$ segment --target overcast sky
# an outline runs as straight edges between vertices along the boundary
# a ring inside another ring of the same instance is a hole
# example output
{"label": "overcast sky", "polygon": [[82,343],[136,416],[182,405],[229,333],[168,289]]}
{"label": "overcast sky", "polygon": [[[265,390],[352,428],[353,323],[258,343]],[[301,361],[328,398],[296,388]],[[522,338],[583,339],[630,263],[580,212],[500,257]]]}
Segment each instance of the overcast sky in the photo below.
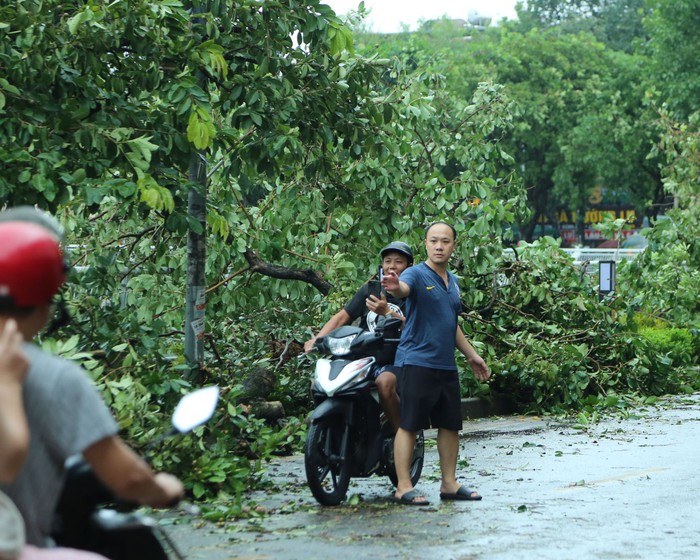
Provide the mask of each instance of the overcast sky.
{"label": "overcast sky", "polygon": [[[504,18],[515,19],[515,5],[517,0],[365,0],[365,7],[372,10],[368,20],[373,32],[388,33],[401,31],[403,23],[408,24],[410,30],[415,30],[420,20],[438,19],[444,15],[456,19],[466,19],[470,11],[475,11],[482,16],[490,16],[494,22]],[[356,9],[359,4],[360,0],[322,0],[326,4],[331,6],[338,15],[344,15],[347,11]]]}

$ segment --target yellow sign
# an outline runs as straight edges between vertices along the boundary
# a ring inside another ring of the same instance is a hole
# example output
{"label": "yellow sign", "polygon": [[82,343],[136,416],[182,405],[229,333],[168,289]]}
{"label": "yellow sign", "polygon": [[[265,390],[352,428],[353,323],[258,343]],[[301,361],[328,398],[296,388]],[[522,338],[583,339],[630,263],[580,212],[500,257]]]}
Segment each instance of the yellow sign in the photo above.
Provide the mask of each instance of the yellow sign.
{"label": "yellow sign", "polygon": [[[636,220],[636,215],[634,209],[617,210],[594,210],[596,209],[586,211],[583,220],[585,224],[594,224],[602,222],[605,216],[608,216],[614,219],[622,218],[631,223]],[[558,219],[560,224],[576,224],[579,213],[575,211],[569,212],[565,210],[559,211]]]}

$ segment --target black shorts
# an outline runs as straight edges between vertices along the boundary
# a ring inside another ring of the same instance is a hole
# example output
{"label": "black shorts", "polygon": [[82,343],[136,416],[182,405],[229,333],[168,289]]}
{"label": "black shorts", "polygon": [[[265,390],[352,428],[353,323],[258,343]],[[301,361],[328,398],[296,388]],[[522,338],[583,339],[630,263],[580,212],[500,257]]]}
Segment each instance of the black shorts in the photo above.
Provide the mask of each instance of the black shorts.
{"label": "black shorts", "polygon": [[461,405],[461,394],[458,371],[434,369],[417,366],[407,365],[397,370],[398,390],[400,398],[400,427],[407,431],[414,432],[432,427],[458,431],[462,428]]}
{"label": "black shorts", "polygon": [[373,378],[376,380],[382,373],[387,372],[391,373],[395,375],[397,374],[393,373],[398,369],[391,365],[384,365],[386,366],[381,366],[375,369],[373,374]]}

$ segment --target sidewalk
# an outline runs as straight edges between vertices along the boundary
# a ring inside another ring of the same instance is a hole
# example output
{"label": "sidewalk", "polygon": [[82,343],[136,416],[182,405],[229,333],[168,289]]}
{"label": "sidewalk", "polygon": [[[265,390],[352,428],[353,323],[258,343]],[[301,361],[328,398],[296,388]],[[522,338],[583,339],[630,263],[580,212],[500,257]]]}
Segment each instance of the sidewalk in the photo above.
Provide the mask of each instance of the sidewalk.
{"label": "sidewalk", "polygon": [[245,520],[218,526],[194,520],[189,524],[171,525],[168,531],[188,558],[214,560],[234,559],[345,559],[468,560],[629,559],[683,559],[700,557],[700,539],[697,528],[700,517],[700,395],[670,399],[660,406],[641,409],[627,419],[608,419],[583,431],[572,423],[517,416],[495,417],[464,421],[458,469],[464,482],[477,489],[485,498],[480,502],[440,502],[439,497],[439,472],[432,430],[426,437],[426,462],[419,487],[432,503],[426,507],[401,506],[391,502],[393,488],[386,478],[353,479],[346,503],[331,509],[317,505],[306,487],[302,455],[290,457],[271,465],[267,476],[273,488],[269,492],[250,495],[270,513],[262,519]]}

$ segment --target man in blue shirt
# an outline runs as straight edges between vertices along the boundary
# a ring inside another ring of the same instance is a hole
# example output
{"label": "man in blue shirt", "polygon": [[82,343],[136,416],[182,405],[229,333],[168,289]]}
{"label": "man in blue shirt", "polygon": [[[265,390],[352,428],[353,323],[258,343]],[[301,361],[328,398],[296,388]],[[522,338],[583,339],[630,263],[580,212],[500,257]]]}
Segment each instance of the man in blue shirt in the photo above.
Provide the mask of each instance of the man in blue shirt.
{"label": "man in blue shirt", "polygon": [[444,500],[480,500],[481,496],[456,481],[456,468],[459,446],[459,431],[462,427],[460,386],[455,357],[455,349],[459,350],[467,359],[477,379],[485,382],[490,375],[487,365],[470,344],[458,324],[458,317],[461,310],[458,280],[448,269],[448,261],[455,248],[455,229],[445,222],[436,222],[427,227],[425,241],[427,261],[403,271],[400,281],[396,273],[386,274],[382,283],[386,291],[395,297],[406,299],[406,321],[396,355],[395,366],[399,368],[400,420],[400,427],[395,438],[395,463],[398,480],[395,497],[398,502],[409,505],[428,505],[428,501],[413,488],[409,470],[417,431],[431,427],[438,428],[438,448],[441,472],[440,498]]}

